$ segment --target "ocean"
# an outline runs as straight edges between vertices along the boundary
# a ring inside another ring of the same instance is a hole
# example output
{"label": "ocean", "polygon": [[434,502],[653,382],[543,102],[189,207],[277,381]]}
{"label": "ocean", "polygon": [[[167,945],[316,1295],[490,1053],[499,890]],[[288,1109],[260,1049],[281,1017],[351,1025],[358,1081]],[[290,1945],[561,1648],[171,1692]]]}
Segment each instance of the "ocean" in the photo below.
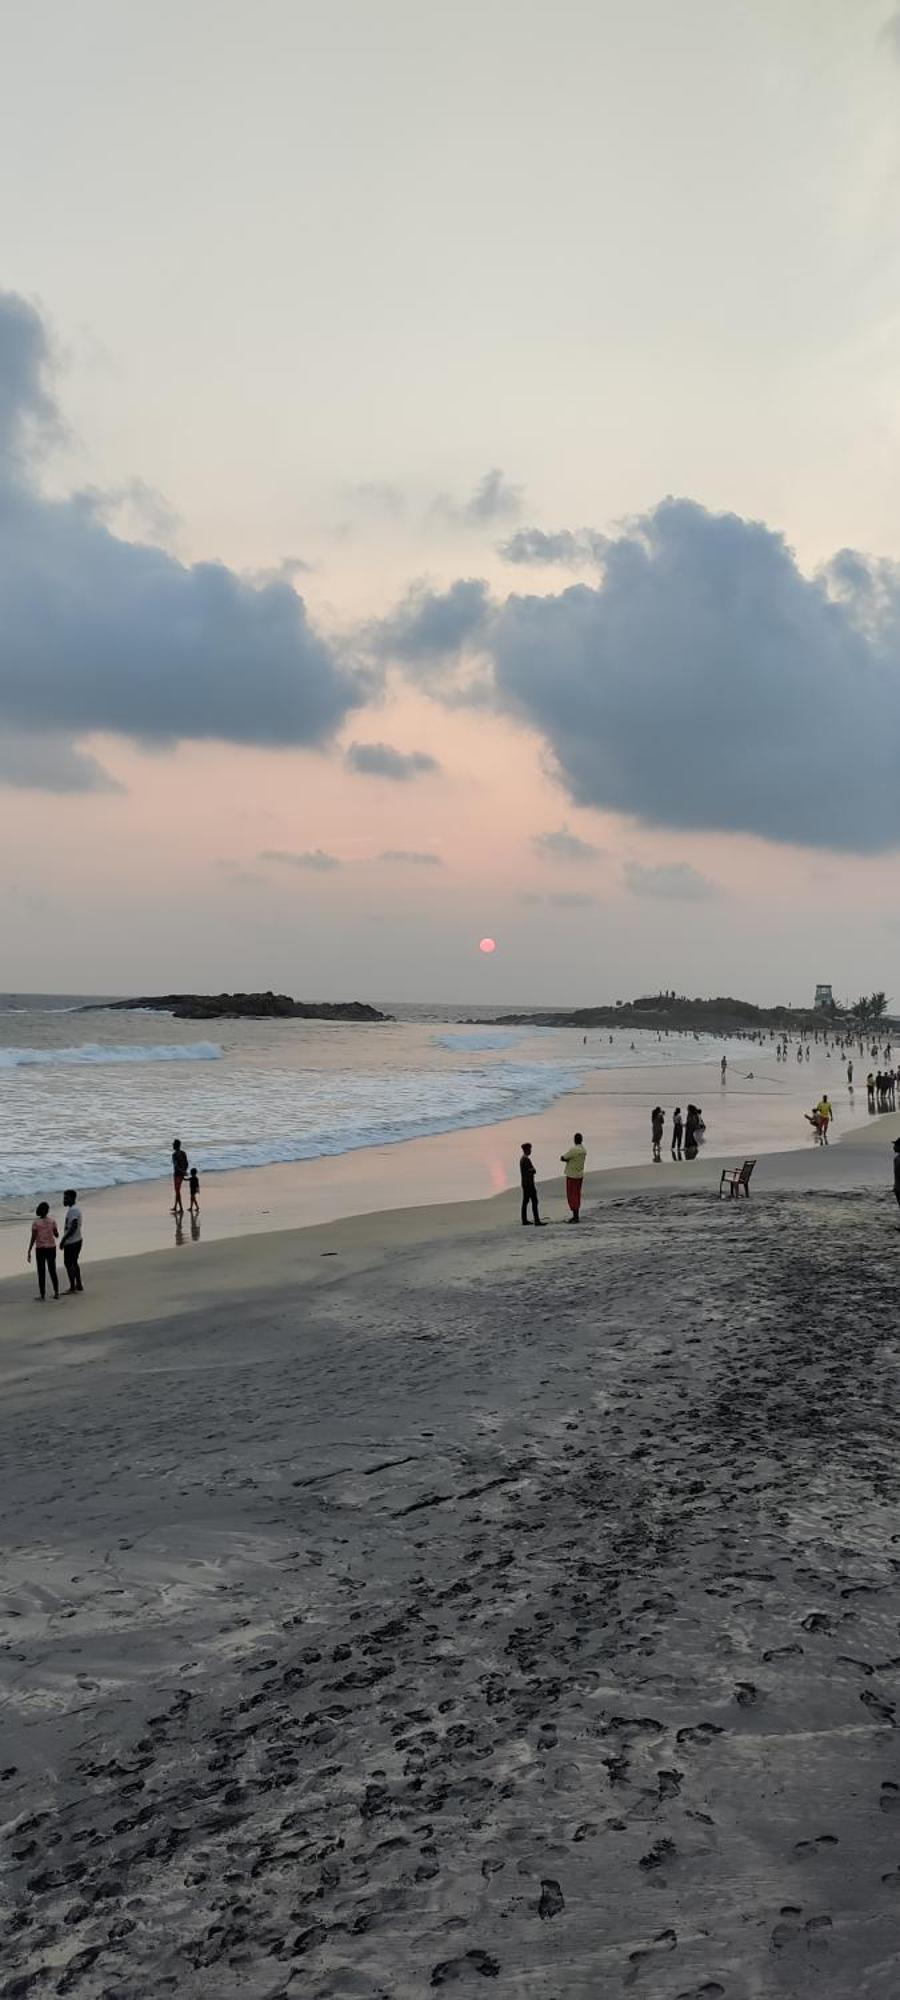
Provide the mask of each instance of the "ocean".
{"label": "ocean", "polygon": [[584,1043],[581,1031],[468,1025],[460,1018],[483,1009],[378,1002],[395,1020],[379,1024],[290,1021],[180,1022],[154,1011],[107,1012],[86,996],[0,995],[0,1201],[59,1189],[70,1182],[85,1191],[167,1178],[172,1138],[179,1136],[202,1174],[327,1157],[495,1123],[547,1109],[578,1086],[589,1072],[624,1070],[662,1073],[676,1063],[706,1065],[707,1085],[723,1052],[746,1067],[749,1046],[708,1037],[593,1031]]}

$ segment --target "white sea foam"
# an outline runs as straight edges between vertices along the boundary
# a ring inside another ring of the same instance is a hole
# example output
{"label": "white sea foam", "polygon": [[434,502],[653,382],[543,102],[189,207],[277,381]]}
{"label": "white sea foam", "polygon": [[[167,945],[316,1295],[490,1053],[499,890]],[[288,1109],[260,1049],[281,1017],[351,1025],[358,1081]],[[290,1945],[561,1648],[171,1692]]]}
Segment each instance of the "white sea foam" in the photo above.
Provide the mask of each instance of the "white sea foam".
{"label": "white sea foam", "polygon": [[90,1043],[58,1048],[0,1048],[0,1070],[61,1065],[69,1067],[164,1062],[212,1061],[221,1058],[223,1051],[219,1045],[211,1042],[197,1042],[189,1044],[121,1045],[105,1045]]}

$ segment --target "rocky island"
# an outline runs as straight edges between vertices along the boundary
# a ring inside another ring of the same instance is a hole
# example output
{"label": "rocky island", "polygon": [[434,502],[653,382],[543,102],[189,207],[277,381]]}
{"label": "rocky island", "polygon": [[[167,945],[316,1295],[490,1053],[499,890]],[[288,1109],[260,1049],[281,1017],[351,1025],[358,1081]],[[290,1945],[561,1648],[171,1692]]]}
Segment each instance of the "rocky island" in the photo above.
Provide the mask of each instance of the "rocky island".
{"label": "rocky island", "polygon": [[150,1010],[168,1014],[177,1019],[203,1021],[224,1018],[275,1019],[316,1019],[366,1023],[387,1021],[393,1018],[360,1001],[307,1003],[270,991],[253,993],[222,993],[214,995],[172,993],[165,995],[135,997],[97,1003],[80,1011],[119,1011]]}

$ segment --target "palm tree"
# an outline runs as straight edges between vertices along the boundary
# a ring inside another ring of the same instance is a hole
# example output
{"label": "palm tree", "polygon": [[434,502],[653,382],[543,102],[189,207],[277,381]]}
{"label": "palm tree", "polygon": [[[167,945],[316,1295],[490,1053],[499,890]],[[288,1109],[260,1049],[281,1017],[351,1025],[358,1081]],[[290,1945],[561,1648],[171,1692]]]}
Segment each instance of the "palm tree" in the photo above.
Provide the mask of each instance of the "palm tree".
{"label": "palm tree", "polygon": [[888,1004],[887,997],[884,991],[877,991],[871,995],[869,1001],[869,1017],[874,1022],[880,1021],[886,1013]]}

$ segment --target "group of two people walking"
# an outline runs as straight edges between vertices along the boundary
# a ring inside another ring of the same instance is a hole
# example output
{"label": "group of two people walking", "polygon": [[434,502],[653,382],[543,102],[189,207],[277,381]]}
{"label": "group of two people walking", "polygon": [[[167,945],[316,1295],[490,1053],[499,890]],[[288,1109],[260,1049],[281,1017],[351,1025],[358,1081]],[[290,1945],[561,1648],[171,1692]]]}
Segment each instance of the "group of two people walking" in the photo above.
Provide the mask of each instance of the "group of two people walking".
{"label": "group of two people walking", "polygon": [[57,1243],[62,1250],[69,1294],[83,1292],[80,1262],[83,1245],[83,1222],[76,1189],[67,1189],[63,1196],[66,1212],[61,1240],[57,1223],[46,1200],[38,1204],[30,1235],[27,1258],[29,1264],[34,1260],[36,1265],[39,1301],[45,1301],[48,1276],[55,1300],[60,1296],[57,1266]]}
{"label": "group of two people walking", "polygon": [[[580,1220],[582,1193],[586,1159],[586,1151],[582,1133],[575,1132],[571,1146],[560,1158],[565,1170],[567,1203],[570,1211],[568,1221],[577,1224]],[[531,1142],[523,1142],[520,1160],[520,1177],[522,1193],[521,1210],[521,1222],[523,1226],[533,1225],[539,1227],[546,1226],[539,1212],[536,1170]]]}

